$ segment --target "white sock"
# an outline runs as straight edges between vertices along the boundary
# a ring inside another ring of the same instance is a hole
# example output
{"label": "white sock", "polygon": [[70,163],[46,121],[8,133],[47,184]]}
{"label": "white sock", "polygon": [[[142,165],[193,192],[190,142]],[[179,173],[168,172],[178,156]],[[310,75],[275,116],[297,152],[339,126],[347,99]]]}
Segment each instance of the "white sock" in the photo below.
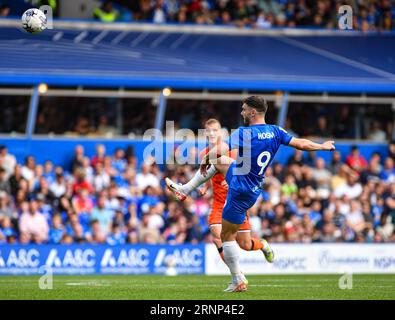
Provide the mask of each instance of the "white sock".
{"label": "white sock", "polygon": [[240,267],[239,262],[239,247],[236,241],[227,241],[223,242],[223,250],[224,258],[225,262],[229,268],[232,275],[234,281],[240,281],[241,275]]}
{"label": "white sock", "polygon": [[183,193],[188,194],[193,190],[195,189],[213,177],[217,172],[217,171],[214,165],[210,165],[207,169],[207,173],[206,176],[203,176],[200,171],[201,170],[197,170],[197,171],[192,179],[187,183],[183,185],[182,184],[181,190]]}

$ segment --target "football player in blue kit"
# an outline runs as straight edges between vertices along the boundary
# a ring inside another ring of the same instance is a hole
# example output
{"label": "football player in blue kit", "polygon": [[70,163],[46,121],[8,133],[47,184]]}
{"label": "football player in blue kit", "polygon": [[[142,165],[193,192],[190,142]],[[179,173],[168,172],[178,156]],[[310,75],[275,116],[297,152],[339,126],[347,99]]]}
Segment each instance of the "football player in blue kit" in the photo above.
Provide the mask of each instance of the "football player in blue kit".
{"label": "football player in blue kit", "polygon": [[[241,273],[239,263],[239,249],[236,239],[238,228],[243,223],[247,210],[254,205],[260,193],[266,170],[273,160],[276,153],[281,145],[287,145],[303,151],[335,151],[334,141],[327,141],[323,143],[316,143],[307,139],[303,139],[292,137],[281,127],[274,125],[266,124],[265,117],[268,107],[266,100],[259,96],[251,96],[243,101],[241,114],[244,120],[245,126],[239,128],[232,133],[229,140],[229,149],[237,149],[238,153],[236,161],[225,155],[230,150],[217,150],[213,148],[203,157],[200,168],[189,182],[183,185],[177,184],[166,177],[166,185],[175,195],[178,200],[183,201],[190,192],[205,182],[218,172],[222,173],[226,178],[228,189],[226,201],[222,214],[222,228],[221,237],[225,262],[229,268],[232,275],[232,281],[224,291],[229,292],[241,292],[247,290],[247,282],[245,276]],[[273,262],[274,254],[269,244],[265,240],[263,249],[267,261]]]}

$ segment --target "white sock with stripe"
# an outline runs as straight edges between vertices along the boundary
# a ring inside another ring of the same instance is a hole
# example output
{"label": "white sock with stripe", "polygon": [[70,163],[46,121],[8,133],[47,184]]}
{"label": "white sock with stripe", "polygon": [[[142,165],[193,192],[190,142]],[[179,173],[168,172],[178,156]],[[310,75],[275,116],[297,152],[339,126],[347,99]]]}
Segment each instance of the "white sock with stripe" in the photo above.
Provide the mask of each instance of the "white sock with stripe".
{"label": "white sock with stripe", "polygon": [[192,179],[187,183],[183,185],[182,184],[181,190],[183,193],[188,194],[193,190],[195,189],[213,177],[217,172],[217,171],[214,165],[210,165],[207,169],[207,173],[206,176],[203,176],[200,171],[201,170],[197,170],[197,171]]}
{"label": "white sock with stripe", "polygon": [[238,245],[236,241],[227,241],[223,242],[223,250],[224,258],[225,262],[230,270],[231,273],[234,280],[235,282],[235,279],[238,283],[241,279],[241,274],[239,260],[240,250]]}

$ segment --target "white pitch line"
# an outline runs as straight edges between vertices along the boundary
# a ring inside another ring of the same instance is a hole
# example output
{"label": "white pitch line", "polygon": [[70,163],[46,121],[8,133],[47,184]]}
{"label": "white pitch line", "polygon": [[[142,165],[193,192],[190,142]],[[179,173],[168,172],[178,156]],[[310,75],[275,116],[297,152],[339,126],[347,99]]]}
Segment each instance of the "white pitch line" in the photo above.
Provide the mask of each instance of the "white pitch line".
{"label": "white pitch line", "polygon": [[68,282],[64,284],[70,286],[109,286],[111,285],[107,283],[91,282]]}

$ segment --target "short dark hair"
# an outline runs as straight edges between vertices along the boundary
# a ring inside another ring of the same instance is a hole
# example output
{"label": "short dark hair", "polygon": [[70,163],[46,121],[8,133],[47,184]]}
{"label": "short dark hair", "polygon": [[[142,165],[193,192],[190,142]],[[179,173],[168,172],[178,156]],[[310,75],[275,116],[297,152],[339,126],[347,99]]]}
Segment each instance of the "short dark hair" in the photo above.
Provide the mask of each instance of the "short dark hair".
{"label": "short dark hair", "polygon": [[267,112],[268,106],[267,102],[263,97],[259,96],[251,96],[247,98],[242,102],[252,108],[256,109],[259,113],[263,113],[265,114]]}

